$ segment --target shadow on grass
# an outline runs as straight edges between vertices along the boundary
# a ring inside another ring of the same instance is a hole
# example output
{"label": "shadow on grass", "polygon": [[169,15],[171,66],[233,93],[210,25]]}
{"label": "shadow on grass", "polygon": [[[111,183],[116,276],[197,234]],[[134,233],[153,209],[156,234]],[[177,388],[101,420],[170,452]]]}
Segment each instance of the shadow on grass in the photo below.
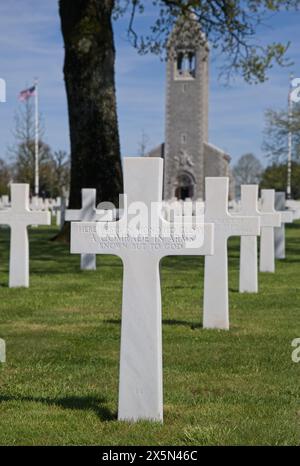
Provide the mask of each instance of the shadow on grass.
{"label": "shadow on grass", "polygon": [[[203,324],[199,322],[195,323],[189,321],[172,319],[166,319],[162,321],[163,326],[164,325],[177,326],[185,326],[190,328],[193,330],[199,328],[203,328]],[[103,321],[104,323],[121,325],[121,320],[119,319],[108,319]]]}
{"label": "shadow on grass", "polygon": [[0,403],[5,402],[15,401],[28,402],[41,403],[50,406],[58,406],[64,409],[79,410],[87,411],[92,410],[97,416],[101,421],[108,421],[117,420],[117,414],[112,412],[107,408],[103,404],[107,401],[103,398],[89,397],[90,396],[83,397],[79,397],[73,396],[61,398],[37,397],[33,397],[4,395],[0,395]]}
{"label": "shadow on grass", "polygon": [[179,326],[185,326],[191,328],[192,330],[200,328],[203,328],[203,324],[200,322],[195,323],[188,321],[172,319],[166,319],[162,321],[163,325],[167,325],[174,326],[178,325]]}
{"label": "shadow on grass", "polygon": [[229,287],[229,292],[234,293],[239,293],[239,289],[237,288],[235,288]]}

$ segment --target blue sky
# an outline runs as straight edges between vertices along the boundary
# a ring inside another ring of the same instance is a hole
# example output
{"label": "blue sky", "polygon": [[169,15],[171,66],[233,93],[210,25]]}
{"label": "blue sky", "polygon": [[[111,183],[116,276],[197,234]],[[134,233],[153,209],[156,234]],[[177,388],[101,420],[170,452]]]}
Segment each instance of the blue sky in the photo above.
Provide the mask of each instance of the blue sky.
{"label": "blue sky", "polygon": [[[34,77],[38,76],[40,83],[40,108],[44,118],[46,131],[44,139],[55,149],[69,149],[69,139],[66,101],[62,69],[64,52],[60,29],[57,0],[12,0],[0,3],[0,77],[7,81],[7,103],[0,103],[0,157],[6,158],[7,146],[13,143],[12,131],[14,123],[14,113],[20,104],[17,99],[19,91],[32,83]],[[261,29],[258,38],[260,44],[275,41],[291,42],[289,57],[295,62],[291,68],[274,67],[269,74],[269,81],[261,85],[251,86],[243,82],[241,78],[235,78],[227,88],[219,78],[219,69],[227,58],[212,53],[210,59],[209,140],[231,154],[234,164],[243,153],[252,152],[265,163],[261,148],[264,123],[264,111],[268,108],[280,109],[286,107],[287,99],[289,74],[292,70],[295,76],[300,76],[300,13],[281,13],[269,19],[266,28]],[[153,147],[164,140],[165,70],[165,64],[156,56],[139,56],[126,39],[127,19],[123,19],[114,24],[117,53],[116,72],[118,109],[122,155],[136,155],[143,130],[149,138],[149,148]],[[138,23],[141,30],[151,22],[151,11]]]}

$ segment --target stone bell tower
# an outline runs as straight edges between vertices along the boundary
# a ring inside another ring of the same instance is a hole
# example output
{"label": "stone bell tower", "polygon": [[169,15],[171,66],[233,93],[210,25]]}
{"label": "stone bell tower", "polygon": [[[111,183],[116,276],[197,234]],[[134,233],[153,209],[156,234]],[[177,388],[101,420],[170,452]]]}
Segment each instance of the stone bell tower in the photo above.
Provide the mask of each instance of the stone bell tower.
{"label": "stone bell tower", "polygon": [[196,19],[188,19],[181,17],[177,22],[171,34],[168,44],[166,104],[166,120],[164,157],[165,161],[164,184],[164,199],[171,199],[175,197],[181,199],[189,198],[196,199],[204,198],[204,178],[205,174],[204,143],[208,141],[208,62],[209,50],[207,42]]}

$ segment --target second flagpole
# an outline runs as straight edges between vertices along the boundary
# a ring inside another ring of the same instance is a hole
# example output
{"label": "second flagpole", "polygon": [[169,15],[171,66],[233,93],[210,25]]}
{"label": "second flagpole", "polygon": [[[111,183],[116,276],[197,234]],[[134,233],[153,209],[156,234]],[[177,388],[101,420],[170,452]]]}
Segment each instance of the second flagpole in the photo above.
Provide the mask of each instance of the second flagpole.
{"label": "second flagpole", "polygon": [[35,185],[34,189],[35,193],[35,196],[39,196],[39,105],[38,84],[38,79],[35,79]]}

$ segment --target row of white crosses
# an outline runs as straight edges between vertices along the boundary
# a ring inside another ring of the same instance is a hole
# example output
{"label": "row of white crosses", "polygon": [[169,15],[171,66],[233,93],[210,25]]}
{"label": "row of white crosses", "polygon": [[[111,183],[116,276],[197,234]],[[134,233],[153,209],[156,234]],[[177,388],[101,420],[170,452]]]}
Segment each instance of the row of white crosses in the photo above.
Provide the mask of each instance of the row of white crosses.
{"label": "row of white crosses", "polygon": [[[206,222],[212,222],[218,227],[215,239],[215,252],[213,256],[205,258],[205,274],[203,316],[203,328],[229,329],[228,281],[227,258],[227,239],[231,236],[241,236],[239,292],[258,292],[257,235],[261,234],[260,261],[260,272],[275,272],[275,258],[284,258],[284,224],[292,221],[292,213],[285,210],[285,193],[276,193],[276,198],[282,201],[276,205],[278,212],[274,209],[275,190],[262,190],[261,212],[258,208],[258,185],[245,185],[241,187],[241,200],[239,204],[239,212],[230,214],[228,210],[228,179],[218,178],[206,178],[206,197],[205,218]],[[260,218],[260,228],[255,227],[252,218],[252,225],[249,217]],[[251,235],[251,229],[255,228],[256,232]],[[240,216],[246,217],[243,224]],[[216,283],[218,283],[218,289],[216,293]],[[238,219],[232,219],[238,214]]]}
{"label": "row of white crosses", "polygon": [[[43,198],[36,196],[32,196],[30,203],[30,210],[45,211],[50,210],[51,214],[56,217],[56,226],[62,227],[65,220],[65,210],[68,204],[68,199],[66,193],[64,195],[55,199],[49,198]],[[10,207],[10,201],[8,195],[2,195],[0,199],[0,210],[6,209]]]}
{"label": "row of white crosses", "polygon": [[[272,238],[274,227],[278,227],[285,221],[290,221],[285,212],[279,213],[274,212],[274,190],[266,190],[262,192],[262,208],[260,213],[257,208],[258,186],[246,186],[242,188],[241,210],[238,216],[229,214],[227,206],[228,192],[228,178],[206,178],[206,197],[205,224],[195,226],[199,229],[204,227],[205,233],[203,247],[197,249],[185,248],[171,252],[166,239],[158,251],[152,249],[150,241],[141,250],[126,246],[120,240],[111,245],[108,237],[102,236],[101,241],[97,241],[97,224],[93,222],[76,223],[72,224],[71,245],[71,253],[116,254],[122,258],[124,266],[119,397],[119,419],[129,420],[148,419],[162,420],[162,369],[161,330],[161,298],[158,263],[161,258],[171,253],[189,255],[201,254],[205,256],[204,301],[203,316],[204,327],[229,329],[227,242],[229,236],[241,236],[241,262],[240,291],[257,292],[257,235],[262,234],[262,249],[261,270],[273,271],[274,253],[274,242]],[[135,159],[125,159],[124,166],[125,193],[128,197],[128,204],[135,201],[143,201],[149,208],[151,202],[161,201],[162,171],[162,161],[158,159]],[[116,224],[109,222],[100,225],[109,236],[110,228]]]}
{"label": "row of white crosses", "polygon": [[44,211],[50,210],[52,214],[56,216],[56,226],[62,227],[65,221],[65,211],[68,205],[68,199],[66,193],[64,195],[55,199],[50,199],[46,198],[44,199],[36,196],[32,197],[30,206],[31,210],[46,210]]}
{"label": "row of white crosses", "polygon": [[[59,197],[55,199],[49,198],[44,198],[37,196],[32,196],[31,198],[30,205],[30,209],[33,210],[49,210],[53,212],[57,205],[60,205],[60,199]],[[0,209],[2,209],[10,207],[10,204],[9,195],[2,195],[0,199]]]}
{"label": "row of white crosses", "polygon": [[10,249],[9,272],[9,287],[29,287],[29,244],[27,227],[30,225],[50,225],[51,221],[51,217],[50,212],[32,211],[29,208],[29,184],[11,184],[11,207],[0,211],[0,224],[8,225],[10,228]]}
{"label": "row of white crosses", "polygon": [[[240,213],[246,213],[260,218],[260,256],[259,271],[264,272],[275,273],[275,258],[281,259],[285,258],[285,237],[284,224],[293,222],[293,217],[292,212],[285,210],[285,193],[276,193],[271,189],[266,189],[261,191],[261,198],[260,211],[258,208],[258,185],[242,185],[241,190]],[[257,253],[257,237],[242,237],[240,245],[240,262],[239,291],[242,292],[254,293],[258,292],[258,276]],[[280,203],[275,201],[275,194]],[[273,206],[277,206],[277,211]]]}
{"label": "row of white crosses", "polygon": [[[82,210],[69,212],[69,216],[79,220],[91,220],[72,224],[72,252],[116,254],[122,258],[124,267],[122,326],[120,375],[119,419],[162,419],[162,361],[161,338],[161,296],[159,274],[159,262],[162,257],[172,254],[179,255],[205,255],[204,300],[204,327],[229,329],[229,321],[227,251],[227,239],[231,236],[249,236],[249,244],[253,245],[253,241],[259,233],[261,218],[262,249],[274,244],[273,228],[288,220],[285,213],[278,214],[274,213],[274,191],[263,191],[261,213],[257,209],[257,187],[243,187],[240,216],[229,215],[227,207],[228,191],[228,178],[206,178],[206,197],[205,224],[195,225],[196,230],[203,230],[205,240],[201,246],[193,247],[187,246],[186,240],[182,241],[180,249],[170,249],[172,242],[170,238],[163,238],[158,249],[153,248],[154,244],[148,241],[142,249],[137,249],[135,243],[128,243],[126,249],[122,241],[115,242],[112,249],[109,238],[97,242],[96,221],[103,220],[102,212],[95,209],[95,190],[83,190]],[[31,224],[50,224],[50,212],[33,212],[29,210],[29,185],[12,184],[11,189],[11,208],[0,212],[0,223],[9,225],[11,229],[10,286],[29,286],[29,251],[27,226]],[[150,208],[151,202],[161,202],[163,160],[147,159],[125,159],[125,191],[128,196],[128,204],[137,201],[142,201]],[[252,261],[245,262],[245,242],[241,242],[241,275],[245,269],[254,272],[257,267],[253,261],[257,247],[253,248]],[[261,267],[273,272],[274,250],[272,254],[261,253]],[[116,223],[111,218],[101,224],[105,230],[114,227]],[[257,283],[253,280],[253,290],[257,289]],[[123,219],[117,223],[122,228]]]}
{"label": "row of white crosses", "polygon": [[215,226],[214,256],[209,257],[205,257],[204,278],[203,326],[205,328],[229,329],[229,308],[228,285],[228,259],[227,246],[228,238],[232,236],[254,236],[259,235],[260,223],[258,217],[252,217],[247,214],[232,215],[228,211],[229,178],[215,177],[217,178],[206,178],[205,183],[205,222],[212,222]]}
{"label": "row of white crosses", "polygon": [[[273,190],[262,190],[262,211],[258,210],[258,185],[241,185],[241,192],[240,213],[249,215],[260,218],[260,231],[261,237],[260,260],[260,267],[261,271],[269,271],[273,268],[274,256],[274,241],[268,244],[267,238],[273,231],[274,227],[279,227],[281,220],[280,214],[274,211],[274,201],[272,205]],[[240,244],[240,265],[239,288],[240,292],[256,293],[258,290],[257,236],[242,236]],[[268,201],[270,201],[270,206],[268,206]]]}

